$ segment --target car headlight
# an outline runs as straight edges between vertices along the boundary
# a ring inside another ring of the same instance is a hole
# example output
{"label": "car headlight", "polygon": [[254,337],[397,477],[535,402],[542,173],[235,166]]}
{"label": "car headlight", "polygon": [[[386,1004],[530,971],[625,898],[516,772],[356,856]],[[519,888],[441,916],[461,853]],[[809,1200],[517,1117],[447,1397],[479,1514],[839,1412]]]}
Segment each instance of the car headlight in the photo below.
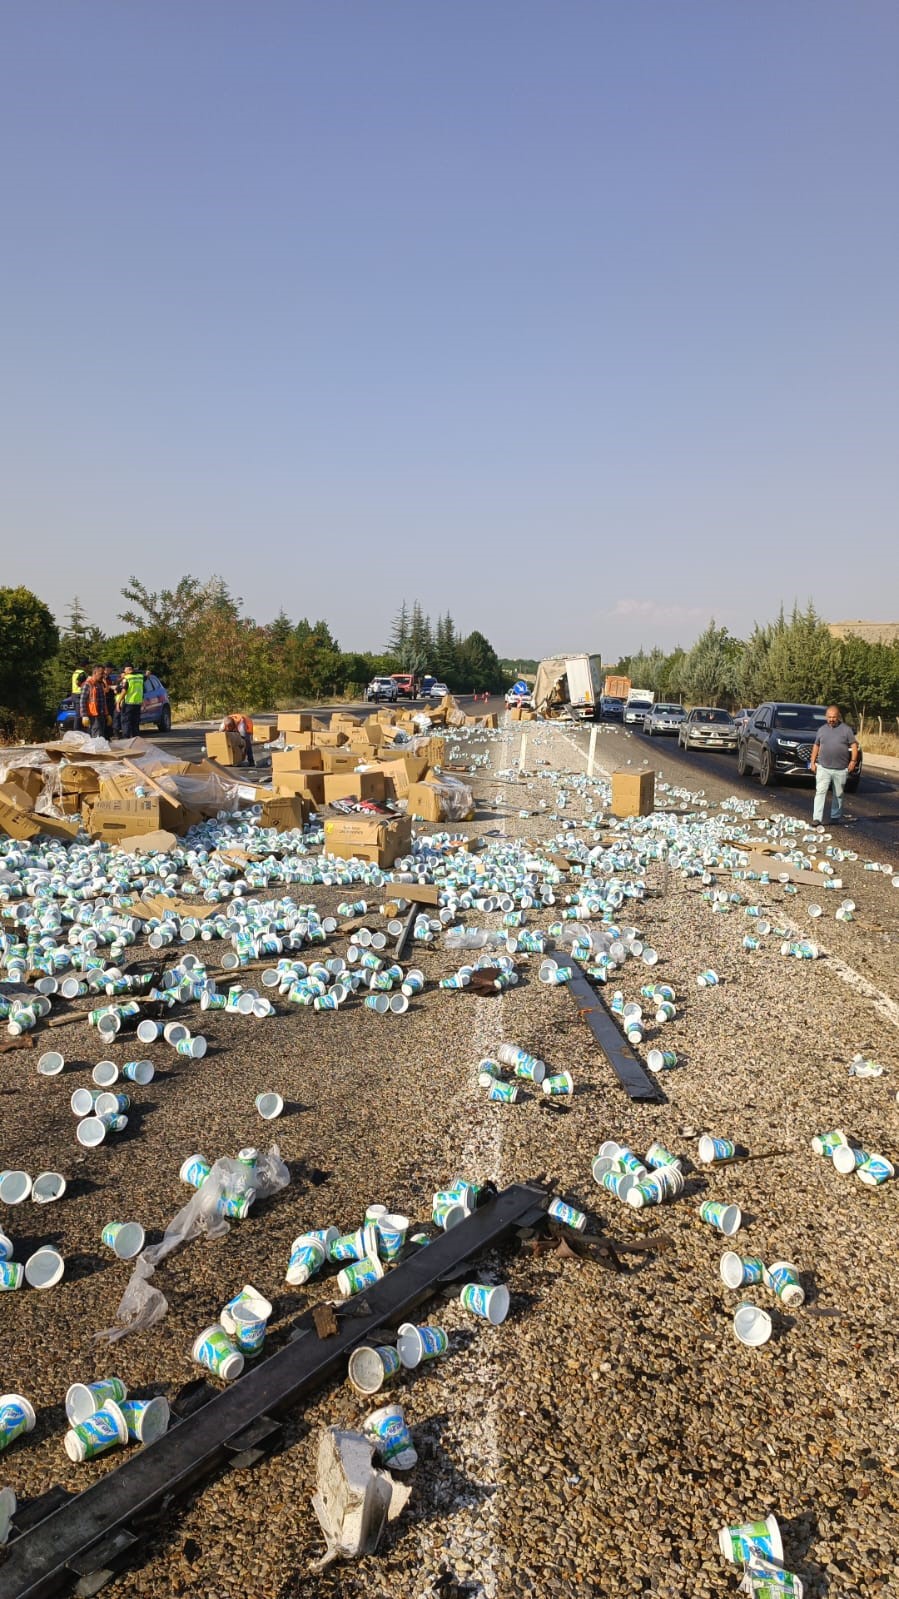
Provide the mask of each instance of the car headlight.
{"label": "car headlight", "polygon": [[777,742],[780,747],[785,748],[794,749],[798,747],[798,741],[793,739],[778,738]]}

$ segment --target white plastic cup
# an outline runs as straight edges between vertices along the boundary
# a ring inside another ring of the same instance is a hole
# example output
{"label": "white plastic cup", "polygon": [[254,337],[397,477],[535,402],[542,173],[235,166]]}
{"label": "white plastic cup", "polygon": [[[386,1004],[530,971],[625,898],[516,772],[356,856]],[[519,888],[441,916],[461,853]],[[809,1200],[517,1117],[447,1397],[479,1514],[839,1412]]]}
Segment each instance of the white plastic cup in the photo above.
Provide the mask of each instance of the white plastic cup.
{"label": "white plastic cup", "polygon": [[100,1088],[106,1090],[111,1088],[117,1081],[119,1077],[119,1068],[114,1062],[107,1060],[102,1060],[95,1065],[92,1072],[92,1080]]}
{"label": "white plastic cup", "polygon": [[92,1115],[86,1117],[77,1124],[76,1137],[79,1143],[86,1148],[96,1148],[105,1141],[107,1129],[106,1124],[100,1116]]}
{"label": "white plastic cup", "polygon": [[724,1559],[735,1565],[747,1565],[753,1550],[779,1564],[783,1561],[783,1547],[778,1523],[772,1514],[757,1521],[722,1527],[719,1531],[719,1548]]}
{"label": "white plastic cup", "polygon": [[337,1275],[337,1286],[343,1297],[348,1298],[369,1288],[384,1276],[384,1268],[375,1254],[354,1262],[349,1262]]}
{"label": "white plastic cup", "polygon": [[122,1074],[126,1080],[136,1083],[141,1086],[146,1086],[152,1081],[155,1074],[155,1068],[149,1060],[138,1060],[125,1063],[122,1069]]}
{"label": "white plastic cup", "polygon": [[45,1245],[29,1257],[24,1266],[25,1279],[29,1285],[37,1290],[44,1290],[55,1286],[63,1277],[65,1265],[62,1255],[56,1249]]}
{"label": "white plastic cup", "polygon": [[206,1328],[195,1340],[192,1349],[192,1359],[224,1382],[231,1382],[240,1375],[244,1365],[244,1356],[234,1345],[222,1326],[216,1323]]}
{"label": "white plastic cup", "polygon": [[182,1040],[189,1037],[189,1032],[186,1026],[181,1022],[171,1021],[165,1024],[163,1031],[164,1040],[174,1047]]}
{"label": "white plastic cup", "polygon": [[740,1342],[749,1347],[758,1347],[767,1342],[771,1335],[772,1325],[770,1316],[760,1308],[750,1303],[744,1303],[738,1307],[733,1318],[733,1328],[735,1335]]}
{"label": "white plastic cup", "polygon": [[156,1396],[147,1400],[127,1400],[119,1404],[119,1408],[125,1419],[130,1442],[146,1444],[153,1443],[167,1431],[170,1419],[170,1409],[167,1399],[163,1396]]}
{"label": "white plastic cup", "polygon": [[385,1214],[376,1221],[378,1251],[382,1259],[389,1261],[394,1260],[401,1252],[404,1246],[410,1223],[408,1217],[397,1214]]}
{"label": "white plastic cup", "polygon": [[65,1064],[63,1055],[56,1051],[48,1051],[43,1054],[38,1061],[37,1066],[38,1073],[45,1076],[55,1076],[62,1072]]}
{"label": "white plastic cup", "polygon": [[353,1351],[348,1361],[348,1378],[355,1389],[363,1395],[370,1395],[380,1390],[385,1382],[399,1371],[401,1363],[398,1351],[390,1345],[372,1347],[363,1344]]}
{"label": "white plastic cup", "polygon": [[461,1289],[460,1302],[464,1308],[480,1318],[487,1320],[493,1325],[499,1325],[504,1321],[509,1309],[510,1299],[508,1289],[503,1285],[490,1286],[476,1283],[468,1283]]}
{"label": "white plastic cup", "polygon": [[29,1174],[20,1170],[13,1169],[0,1172],[0,1202],[9,1205],[16,1205],[22,1203],[30,1196],[32,1189],[32,1180]]}
{"label": "white plastic cup", "polygon": [[276,1119],[282,1114],[284,1107],[284,1100],[280,1095],[274,1092],[266,1092],[258,1095],[255,1100],[255,1107],[260,1116],[266,1120]]}
{"label": "white plastic cup", "polygon": [[384,1406],[364,1419],[362,1431],[374,1444],[377,1452],[385,1465],[392,1469],[406,1470],[415,1465],[418,1458],[400,1405]]}
{"label": "white plastic cup", "polygon": [[294,1286],[299,1286],[310,1280],[324,1263],[326,1256],[326,1248],[321,1239],[307,1235],[300,1235],[293,1242],[287,1270],[285,1276],[287,1282]]}
{"label": "white plastic cup", "polygon": [[243,1354],[252,1358],[260,1354],[263,1348],[267,1327],[267,1319],[252,1299],[239,1299],[231,1308],[231,1318],[234,1329],[234,1338],[238,1348]]}
{"label": "white plastic cup", "polygon": [[94,1412],[67,1432],[64,1441],[66,1452],[71,1460],[79,1462],[89,1459],[128,1442],[128,1427],[124,1416],[115,1401],[109,1400],[103,1408]]}
{"label": "white plastic cup", "polygon": [[70,1107],[73,1113],[80,1118],[91,1115],[101,1090],[93,1090],[82,1087],[74,1090],[70,1098]]}
{"label": "white plastic cup", "polygon": [[36,1420],[35,1412],[30,1402],[21,1395],[14,1393],[0,1394],[0,1449],[4,1449],[18,1437],[33,1430]]}
{"label": "white plastic cup", "polygon": [[61,1198],[66,1190],[66,1180],[61,1174],[47,1171],[39,1174],[33,1180],[31,1196],[33,1202],[41,1204],[51,1203]]}
{"label": "white plastic cup", "polygon": [[70,1385],[65,1397],[65,1412],[70,1425],[75,1426],[86,1419],[111,1401],[121,1404],[128,1397],[128,1388],[122,1380],[116,1376],[96,1381],[90,1384],[76,1383]]}
{"label": "white plastic cup", "polygon": [[777,1261],[764,1269],[763,1278],[766,1287],[771,1291],[789,1308],[798,1308],[804,1301],[805,1295],[800,1282],[799,1269],[793,1262]]}
{"label": "white plastic cup", "polygon": [[160,1035],[162,1030],[159,1023],[153,1019],[146,1018],[139,1023],[136,1032],[136,1036],[141,1043],[148,1044],[156,1041]]}
{"label": "white plastic cup", "polygon": [[223,1308],[219,1319],[226,1332],[233,1337],[235,1332],[235,1325],[233,1317],[233,1310],[240,1303],[247,1302],[251,1304],[256,1314],[267,1321],[271,1317],[273,1308],[270,1302],[251,1284],[245,1284],[238,1294],[228,1301]]}
{"label": "white plastic cup", "polygon": [[202,1059],[205,1055],[207,1050],[207,1039],[202,1035],[188,1036],[178,1040],[175,1047],[178,1054],[194,1060]]}
{"label": "white plastic cup", "polygon": [[137,1256],[144,1247],[145,1233],[142,1225],[136,1222],[112,1222],[105,1225],[102,1231],[102,1243],[111,1249],[118,1259],[125,1261],[130,1260]]}
{"label": "white plastic cup", "polygon": [[397,1352],[402,1365],[410,1370],[422,1363],[438,1357],[446,1352],[449,1346],[448,1336],[444,1329],[425,1325],[403,1324],[397,1330]]}

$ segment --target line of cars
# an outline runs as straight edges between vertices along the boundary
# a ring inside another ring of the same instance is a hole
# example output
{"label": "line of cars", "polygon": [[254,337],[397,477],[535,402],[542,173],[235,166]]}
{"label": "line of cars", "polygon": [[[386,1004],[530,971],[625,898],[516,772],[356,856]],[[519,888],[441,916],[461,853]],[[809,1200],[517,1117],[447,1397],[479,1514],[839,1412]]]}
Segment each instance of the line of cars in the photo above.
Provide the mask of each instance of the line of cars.
{"label": "line of cars", "polygon": [[[675,735],[680,749],[736,752],[738,773],[743,777],[757,774],[763,786],[770,786],[782,778],[812,779],[810,768],[811,753],[819,732],[826,719],[826,707],[792,702],[766,702],[756,708],[747,708],[732,714],[722,707],[695,707],[689,710],[677,704],[658,702],[644,712],[641,730],[648,736]],[[861,749],[856,769],[846,781],[847,792],[858,790],[863,761]]]}

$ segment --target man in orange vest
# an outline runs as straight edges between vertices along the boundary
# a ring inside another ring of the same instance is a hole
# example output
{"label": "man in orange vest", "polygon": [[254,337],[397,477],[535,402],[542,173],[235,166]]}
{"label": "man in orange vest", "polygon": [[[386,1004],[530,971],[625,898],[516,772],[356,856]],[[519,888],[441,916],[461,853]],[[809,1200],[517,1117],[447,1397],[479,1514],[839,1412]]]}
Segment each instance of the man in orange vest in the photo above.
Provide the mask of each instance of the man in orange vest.
{"label": "man in orange vest", "polygon": [[107,726],[107,704],[105,674],[103,666],[95,666],[82,686],[80,697],[79,710],[82,726],[93,737],[105,738]]}

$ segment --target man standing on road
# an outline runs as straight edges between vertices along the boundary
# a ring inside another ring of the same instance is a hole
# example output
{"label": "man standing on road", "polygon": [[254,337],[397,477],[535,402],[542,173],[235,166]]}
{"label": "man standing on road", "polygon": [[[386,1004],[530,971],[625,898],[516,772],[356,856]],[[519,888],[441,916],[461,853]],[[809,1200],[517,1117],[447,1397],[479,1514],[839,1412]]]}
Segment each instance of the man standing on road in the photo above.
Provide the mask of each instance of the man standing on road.
{"label": "man standing on road", "polygon": [[811,752],[810,767],[816,781],[813,817],[814,825],[823,826],[824,808],[828,789],[832,789],[830,823],[841,823],[843,795],[848,776],[855,771],[858,763],[859,751],[857,739],[853,729],[843,722],[839,708],[835,705],[829,705],[826,712],[826,720],[817,737]]}
{"label": "man standing on road", "polygon": [[106,687],[103,666],[95,666],[83,685],[80,693],[79,712],[82,725],[92,738],[106,738],[107,712]]}
{"label": "man standing on road", "polygon": [[119,703],[121,718],[121,735],[126,738],[135,738],[139,736],[142,704],[144,692],[144,676],[128,664],[123,669],[119,687]]}

